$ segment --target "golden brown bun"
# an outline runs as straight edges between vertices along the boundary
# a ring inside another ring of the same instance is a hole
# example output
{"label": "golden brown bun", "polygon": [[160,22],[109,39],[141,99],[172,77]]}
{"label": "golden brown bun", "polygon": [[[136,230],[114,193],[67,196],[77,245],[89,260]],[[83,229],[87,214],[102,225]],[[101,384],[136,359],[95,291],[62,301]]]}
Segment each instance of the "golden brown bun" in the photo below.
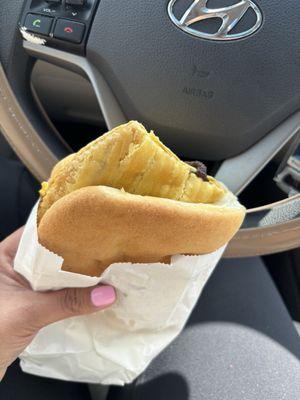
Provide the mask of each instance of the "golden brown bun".
{"label": "golden brown bun", "polygon": [[108,265],[117,262],[154,262],[168,260],[170,255],[179,254],[204,254],[215,250],[229,241],[239,228],[245,215],[245,210],[231,193],[227,192],[217,204],[200,204],[183,202],[167,199],[129,194],[121,190],[103,186],[82,188],[63,197],[54,203],[43,216],[38,228],[39,240],[42,245],[64,258],[63,269],[82,274],[94,276],[99,276]]}
{"label": "golden brown bun", "polygon": [[118,188],[130,193],[135,194],[167,198],[182,201],[196,203],[213,203],[224,195],[224,188],[210,176],[206,182],[195,175],[196,169],[182,161],[166,147],[159,140],[152,132],[148,133],[146,129],[139,122],[133,121],[116,128],[87,145],[78,152],[69,156],[58,163],[51,174],[47,189],[42,191],[42,197],[38,213],[38,222],[44,214],[57,200],[70,193],[83,187],[100,185]]}
{"label": "golden brown bun", "polygon": [[63,269],[87,275],[99,276],[108,265],[117,262],[149,262],[168,261],[172,254],[204,254],[215,250],[228,242],[240,226],[244,217],[245,210],[225,187],[211,177],[206,180],[198,177],[194,167],[183,162],[159,141],[152,132],[148,133],[142,125],[135,120],[114,129],[58,163],[55,167],[48,182],[43,185],[38,213],[38,234],[40,243],[50,250],[64,258]]}

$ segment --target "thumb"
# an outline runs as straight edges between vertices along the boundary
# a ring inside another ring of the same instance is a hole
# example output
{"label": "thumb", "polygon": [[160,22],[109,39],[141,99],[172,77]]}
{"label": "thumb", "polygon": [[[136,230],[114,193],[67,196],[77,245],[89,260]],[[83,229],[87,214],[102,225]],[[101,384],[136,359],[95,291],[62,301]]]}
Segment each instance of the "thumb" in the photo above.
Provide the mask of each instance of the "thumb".
{"label": "thumb", "polygon": [[34,308],[36,321],[37,324],[42,327],[47,325],[69,317],[93,313],[100,310],[104,309],[113,304],[116,299],[116,294],[113,287],[105,285],[92,288],[70,288],[61,290],[54,292],[38,293],[38,299],[36,299]]}

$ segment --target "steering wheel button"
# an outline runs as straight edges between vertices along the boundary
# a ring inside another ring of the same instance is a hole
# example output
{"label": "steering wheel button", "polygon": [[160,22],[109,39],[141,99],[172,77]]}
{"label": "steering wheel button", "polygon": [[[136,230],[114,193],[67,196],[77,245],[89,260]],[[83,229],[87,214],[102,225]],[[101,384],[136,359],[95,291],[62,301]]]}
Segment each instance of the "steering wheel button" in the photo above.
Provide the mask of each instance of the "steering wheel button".
{"label": "steering wheel button", "polygon": [[72,21],[65,19],[58,19],[54,29],[54,37],[60,39],[68,41],[75,43],[81,43],[84,33],[85,29],[85,25],[82,23]]}
{"label": "steering wheel button", "polygon": [[28,14],[26,17],[25,24],[25,28],[29,31],[37,33],[44,35],[49,35],[51,28],[53,20],[53,18],[41,15],[35,14]]}

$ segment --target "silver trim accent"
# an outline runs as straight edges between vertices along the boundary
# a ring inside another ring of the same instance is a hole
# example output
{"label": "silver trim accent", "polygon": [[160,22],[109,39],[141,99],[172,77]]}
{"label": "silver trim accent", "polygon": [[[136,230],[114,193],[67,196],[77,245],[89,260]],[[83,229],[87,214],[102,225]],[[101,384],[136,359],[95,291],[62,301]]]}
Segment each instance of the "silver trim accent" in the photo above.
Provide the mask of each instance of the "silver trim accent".
{"label": "silver trim accent", "polygon": [[[213,40],[224,41],[240,39],[249,36],[259,29],[263,22],[262,14],[258,6],[251,0],[242,0],[238,3],[227,7],[213,9],[206,7],[208,0],[195,0],[186,11],[179,21],[173,13],[173,7],[178,0],[171,0],[168,5],[168,15],[173,23],[182,30],[194,36],[206,39]],[[245,14],[250,7],[256,13],[256,23],[249,29],[243,32],[234,34],[230,34],[233,28],[235,27]],[[210,33],[202,32],[191,27],[194,23],[211,18],[217,18],[222,19],[222,24],[216,33]]]}
{"label": "silver trim accent", "polygon": [[224,183],[232,191],[236,194],[240,194],[245,188],[257,175],[266,165],[282,148],[290,140],[300,131],[300,112],[298,112],[289,118],[249,149],[240,155],[224,161],[217,173],[216,178]]}
{"label": "silver trim accent", "polygon": [[54,64],[71,70],[87,77],[90,81],[94,90],[108,128],[111,129],[123,123],[128,121],[125,116],[118,102],[111,89],[99,71],[83,57],[52,48],[36,44],[24,40],[23,46],[30,55]]}

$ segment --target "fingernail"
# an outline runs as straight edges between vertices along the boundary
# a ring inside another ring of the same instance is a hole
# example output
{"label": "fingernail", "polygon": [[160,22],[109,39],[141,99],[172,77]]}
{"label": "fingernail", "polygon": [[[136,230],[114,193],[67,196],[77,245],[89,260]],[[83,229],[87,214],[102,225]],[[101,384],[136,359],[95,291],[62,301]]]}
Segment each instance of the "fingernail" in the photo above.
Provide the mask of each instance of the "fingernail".
{"label": "fingernail", "polygon": [[100,286],[92,290],[91,295],[91,301],[94,306],[99,308],[107,306],[113,304],[116,298],[116,294],[114,288],[110,286]]}

